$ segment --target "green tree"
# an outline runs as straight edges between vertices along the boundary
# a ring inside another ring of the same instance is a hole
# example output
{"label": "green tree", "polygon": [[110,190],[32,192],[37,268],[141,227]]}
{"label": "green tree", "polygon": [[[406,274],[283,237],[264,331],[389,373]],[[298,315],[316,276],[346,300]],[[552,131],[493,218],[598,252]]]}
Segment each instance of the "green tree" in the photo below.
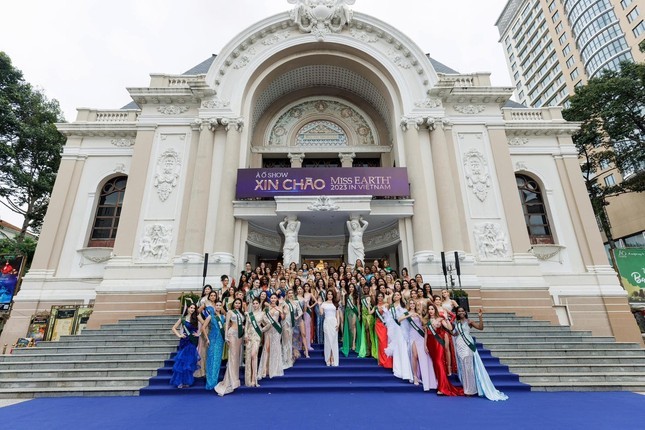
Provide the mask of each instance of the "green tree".
{"label": "green tree", "polygon": [[0,51],[0,203],[24,217],[21,233],[17,238],[18,243],[23,241],[27,230],[38,231],[41,227],[60,162],[62,149],[65,139],[56,129],[55,123],[65,121],[57,100],[50,100],[39,90],[34,88],[24,80],[22,72],[13,66],[10,59],[5,53]]}
{"label": "green tree", "polygon": [[[35,249],[38,242],[30,236],[25,236],[24,240],[18,241],[17,239],[5,237],[0,235],[0,255],[21,255],[26,257],[26,268],[29,268],[34,255]],[[1,265],[4,262],[0,262]]]}

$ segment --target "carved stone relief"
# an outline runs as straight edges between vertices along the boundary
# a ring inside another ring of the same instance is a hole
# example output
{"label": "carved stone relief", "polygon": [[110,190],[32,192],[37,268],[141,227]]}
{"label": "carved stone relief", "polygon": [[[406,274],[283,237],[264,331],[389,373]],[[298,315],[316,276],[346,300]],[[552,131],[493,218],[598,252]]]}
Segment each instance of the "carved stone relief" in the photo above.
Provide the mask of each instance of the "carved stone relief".
{"label": "carved stone relief", "polygon": [[[284,146],[289,144],[286,139],[291,129],[304,118],[311,115],[313,119],[316,115],[325,114],[337,118],[339,122],[353,129],[359,139],[357,143],[363,145],[371,145],[375,144],[374,136],[371,129],[363,115],[351,107],[337,101],[331,100],[309,100],[294,106],[280,116],[273,126],[268,141],[268,145],[277,146]],[[324,125],[329,133],[333,128],[338,135],[344,134],[341,127],[329,121],[316,121],[317,125]],[[332,140],[340,144],[346,144],[346,141],[341,136]],[[303,131],[307,126],[305,124]]]}
{"label": "carved stone relief", "polygon": [[219,109],[229,107],[230,103],[229,101],[225,100],[220,100],[220,99],[216,97],[211,100],[209,100],[202,102],[202,108]]}
{"label": "carved stone relief", "polygon": [[442,103],[441,99],[437,98],[427,97],[426,99],[419,101],[415,102],[415,106],[421,108],[434,108],[441,107]]}
{"label": "carved stone relief", "polygon": [[154,224],[146,226],[145,233],[140,242],[139,250],[139,254],[142,259],[152,259],[161,260],[167,258],[169,252],[172,239],[172,226],[160,224]]}
{"label": "carved stone relief", "polygon": [[502,230],[501,226],[498,223],[486,222],[475,225],[474,232],[475,239],[479,253],[480,259],[485,260],[504,259],[509,257],[509,248],[505,233]]}
{"label": "carved stone relief", "polygon": [[162,114],[165,115],[176,115],[181,114],[185,112],[189,109],[187,106],[179,106],[169,105],[167,106],[159,106],[157,110]]}
{"label": "carved stone relief", "polygon": [[157,171],[154,180],[154,187],[157,188],[157,194],[162,202],[166,201],[177,184],[179,179],[179,174],[181,166],[181,160],[179,154],[173,149],[167,149],[159,158],[157,164]]}
{"label": "carved stone relief", "polygon": [[370,33],[362,29],[351,28],[350,33],[353,37],[366,43],[373,43],[377,42],[379,38],[376,34],[372,33]]}
{"label": "carved stone relief", "polygon": [[488,169],[487,163],[482,153],[474,148],[467,151],[464,155],[463,160],[465,176],[467,185],[480,201],[484,202],[487,196],[489,188],[491,187],[490,175]]}
{"label": "carved stone relief", "polygon": [[400,239],[400,236],[398,227],[394,227],[394,228],[373,236],[368,237],[364,242],[366,248],[368,249],[381,247],[386,244],[390,244],[396,242]]}
{"label": "carved stone relief", "polygon": [[288,0],[290,3],[295,5],[290,14],[292,20],[302,32],[313,34],[319,40],[324,40],[325,35],[332,33],[338,33],[342,31],[345,26],[352,22],[353,13],[349,6],[354,4],[356,0],[338,0],[334,1],[324,0]]}
{"label": "carved stone relief", "polygon": [[528,144],[529,140],[527,138],[521,137],[515,137],[508,140],[508,144],[514,146],[519,146]]}
{"label": "carved stone relief", "polygon": [[314,202],[309,205],[308,209],[312,211],[335,211],[341,209],[332,199],[327,196],[318,196]]}
{"label": "carved stone relief", "polygon": [[269,46],[286,39],[290,37],[291,32],[287,30],[283,30],[276,33],[265,38],[262,42],[263,45]]}
{"label": "carved stone relief", "polygon": [[267,249],[275,250],[279,250],[281,245],[281,239],[276,235],[271,235],[262,233],[257,231],[252,230],[248,232],[247,241],[251,243]]}
{"label": "carved stone relief", "polygon": [[113,139],[111,140],[111,144],[117,147],[121,147],[125,148],[130,147],[134,145],[134,139],[122,138],[118,139]]}
{"label": "carved stone relief", "polygon": [[466,114],[472,115],[481,113],[485,110],[485,106],[483,105],[474,105],[471,104],[467,105],[455,105],[454,108],[456,111],[461,113]]}

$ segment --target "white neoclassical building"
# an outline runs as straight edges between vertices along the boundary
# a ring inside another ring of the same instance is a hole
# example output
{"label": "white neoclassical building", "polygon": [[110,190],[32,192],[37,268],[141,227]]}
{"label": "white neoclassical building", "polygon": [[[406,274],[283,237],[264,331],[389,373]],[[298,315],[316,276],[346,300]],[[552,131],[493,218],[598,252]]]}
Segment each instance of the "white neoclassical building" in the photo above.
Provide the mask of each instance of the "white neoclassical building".
{"label": "white neoclassical building", "polygon": [[462,74],[438,62],[397,29],[377,19],[349,9],[352,2],[294,1],[293,9],[268,18],[241,32],[219,53],[181,75],[152,75],[149,87],[128,89],[134,102],[120,110],[79,109],[76,122],[58,125],[67,143],[33,265],[18,294],[0,342],[8,343],[25,334],[31,315],[54,305],[95,303],[90,327],[125,317],[176,312],[179,293],[201,289],[204,254],[209,253],[207,282],[217,284],[221,274],[237,277],[246,262],[279,261],[285,240],[279,225],[284,219],[298,220],[299,259],[338,261],[347,258],[350,218],[368,224],[362,237],[366,259],[387,257],[394,267],[421,274],[435,286],[444,285],[440,253],[444,251],[449,265],[459,258],[462,284],[469,293],[471,306],[483,306],[486,311],[516,312],[633,342],[641,339],[614,271],[608,264],[582,178],[571,136],[577,125],[563,121],[560,108],[528,109],[508,101],[514,89],[491,86],[488,73]]}

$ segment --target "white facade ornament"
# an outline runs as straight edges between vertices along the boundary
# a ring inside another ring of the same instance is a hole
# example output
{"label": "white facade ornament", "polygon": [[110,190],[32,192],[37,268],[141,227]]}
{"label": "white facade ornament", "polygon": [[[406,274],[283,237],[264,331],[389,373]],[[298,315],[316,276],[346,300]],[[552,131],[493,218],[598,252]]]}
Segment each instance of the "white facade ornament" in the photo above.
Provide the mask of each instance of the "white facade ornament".
{"label": "white facade ornament", "polygon": [[165,115],[176,115],[181,114],[185,112],[189,109],[187,106],[179,106],[169,105],[167,106],[159,106],[157,110],[162,114]]}
{"label": "white facade ornament", "polygon": [[126,170],[125,165],[124,163],[117,163],[113,171],[116,173],[125,173]]}
{"label": "white facade ornament", "polygon": [[353,267],[356,263],[357,260],[361,260],[364,264],[365,260],[365,246],[363,242],[363,235],[369,224],[361,217],[351,217],[347,222],[347,226],[349,233],[348,251],[347,252],[348,264]]}
{"label": "white facade ornament", "polygon": [[155,224],[146,226],[145,234],[140,243],[139,252],[141,259],[151,258],[159,260],[165,259],[168,255],[170,248],[170,244],[172,240],[172,226],[160,224]]}
{"label": "white facade ornament", "polygon": [[276,251],[279,251],[280,247],[280,241],[278,236],[265,234],[257,231],[249,231],[247,238],[247,242],[251,243],[258,246]]}
{"label": "white facade ornament", "polygon": [[404,54],[393,49],[388,52],[388,55],[396,65],[405,70],[412,68],[413,64]]}
{"label": "white facade ornament", "polygon": [[523,162],[519,161],[515,163],[515,171],[524,171],[528,170],[527,165]]}
{"label": "white facade ornament", "polygon": [[396,243],[400,240],[400,235],[398,227],[395,227],[391,229],[376,235],[371,236],[364,242],[367,249],[377,248]]}
{"label": "white facade ornament", "polygon": [[300,266],[300,245],[298,241],[298,234],[301,224],[295,217],[291,218],[285,217],[284,221],[278,224],[285,237],[285,241],[283,247],[283,265],[286,267],[293,262]]}
{"label": "white facade ornament", "polygon": [[455,105],[454,108],[456,111],[461,113],[471,115],[478,114],[484,111],[486,106],[482,105],[474,105],[470,104],[468,105]]}
{"label": "white facade ornament", "polygon": [[467,185],[482,203],[486,199],[488,191],[491,186],[487,163],[482,153],[476,149],[473,148],[465,153],[463,159],[464,171]]}
{"label": "white facade ornament", "polygon": [[318,196],[314,202],[308,206],[308,209],[312,211],[336,211],[341,208],[337,205],[336,205],[334,201],[327,196]]}
{"label": "white facade ornament", "polygon": [[428,97],[424,100],[423,100],[415,102],[415,106],[421,108],[429,108],[427,109],[441,107],[442,105],[442,101],[438,98]]}
{"label": "white facade ornament", "polygon": [[481,259],[490,260],[488,259],[507,258],[509,254],[508,243],[506,237],[499,224],[490,222],[477,224],[474,229],[474,233],[479,253]]}
{"label": "white facade ornament", "polygon": [[157,165],[157,172],[154,179],[154,187],[157,188],[157,194],[162,202],[166,201],[177,184],[179,179],[179,174],[181,166],[181,160],[179,154],[173,149],[168,149],[160,156]]}
{"label": "white facade ornament", "polygon": [[349,6],[354,4],[356,0],[288,0],[289,3],[295,5],[290,14],[292,20],[302,32],[313,34],[317,39],[322,41],[327,34],[341,32],[345,26],[351,24],[353,13]]}
{"label": "white facade ornament", "polygon": [[350,30],[350,34],[355,38],[366,43],[373,43],[378,42],[379,38],[376,34],[372,33],[370,33],[362,29],[359,29],[353,28]]}
{"label": "white facade ornament", "polygon": [[255,52],[254,48],[250,48],[245,55],[240,56],[238,60],[233,67],[234,69],[238,70],[242,68],[243,68],[250,63],[251,59],[255,54]]}
{"label": "white facade ornament", "polygon": [[265,38],[262,42],[265,46],[269,46],[279,42],[286,39],[290,36],[290,31],[288,30],[283,30]]}
{"label": "white facade ornament", "polygon": [[134,139],[122,138],[118,139],[113,139],[111,140],[111,144],[117,147],[120,147],[125,148],[130,147],[134,145]]}
{"label": "white facade ornament", "polygon": [[519,146],[528,144],[529,140],[527,138],[521,137],[515,137],[508,140],[508,144],[514,146]]}
{"label": "white facade ornament", "polygon": [[202,104],[202,108],[219,109],[229,107],[230,103],[228,100],[220,100],[220,99],[216,97],[211,100],[203,101]]}

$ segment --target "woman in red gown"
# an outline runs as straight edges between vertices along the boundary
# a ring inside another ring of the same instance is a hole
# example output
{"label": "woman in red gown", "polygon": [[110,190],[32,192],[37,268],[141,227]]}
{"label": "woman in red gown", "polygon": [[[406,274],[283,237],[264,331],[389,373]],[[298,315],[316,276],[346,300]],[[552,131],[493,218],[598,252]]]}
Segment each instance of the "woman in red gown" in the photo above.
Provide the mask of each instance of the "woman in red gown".
{"label": "woman in red gown", "polygon": [[381,291],[377,295],[377,305],[375,308],[375,330],[378,346],[378,364],[386,368],[391,369],[393,368],[393,357],[388,357],[384,351],[388,344],[387,331],[384,320],[384,314],[389,310],[384,300],[384,295]]}
{"label": "woman in red gown", "polygon": [[432,303],[428,303],[428,319],[426,325],[425,339],[427,351],[432,359],[434,369],[438,384],[437,395],[460,396],[464,395],[463,388],[453,386],[448,379],[447,375],[445,357],[445,347],[444,334],[452,332],[452,326],[450,322],[440,316],[437,307]]}

